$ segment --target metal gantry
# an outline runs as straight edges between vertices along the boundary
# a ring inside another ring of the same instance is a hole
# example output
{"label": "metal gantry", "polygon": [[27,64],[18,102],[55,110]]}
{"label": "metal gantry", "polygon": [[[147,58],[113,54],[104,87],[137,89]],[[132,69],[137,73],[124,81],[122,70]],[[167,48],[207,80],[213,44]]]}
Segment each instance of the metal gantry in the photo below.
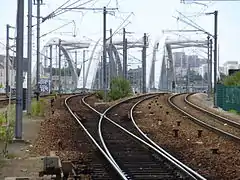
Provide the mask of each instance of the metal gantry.
{"label": "metal gantry", "polygon": [[[127,61],[124,65],[122,61],[121,63],[120,55],[124,56],[123,53],[120,53],[120,50],[123,50],[124,47],[127,49],[134,48],[142,48],[145,52],[144,47],[147,49],[149,43],[147,41],[147,36],[141,40],[139,41],[125,41],[126,45],[124,46],[124,40],[122,41],[113,41],[110,33],[110,37],[109,40],[106,45],[107,45],[107,51],[110,58],[109,57],[109,62],[105,63],[108,70],[109,69],[109,74],[107,74],[107,83],[109,86],[110,82],[110,77],[117,77],[115,76],[121,77],[125,77],[124,74],[123,66],[125,65],[126,67],[127,63]],[[102,73],[103,75],[103,65],[101,61],[100,61],[98,65],[98,68],[95,75],[94,76],[92,85],[91,89],[101,88],[101,83],[102,83],[101,79],[103,78]],[[145,64],[146,58],[146,53],[143,53],[142,56],[143,59],[140,61],[144,63],[144,68],[142,69],[146,69],[146,62]],[[142,90],[146,92],[146,85],[142,86]],[[142,84],[146,84],[146,78],[142,80]],[[144,73],[146,77],[146,71],[141,72]],[[112,71],[110,68],[113,68]],[[145,44],[144,40],[146,40]],[[112,72],[113,74],[110,73]]]}
{"label": "metal gantry", "polygon": [[157,87],[161,90],[170,91],[174,91],[175,87],[176,79],[175,75],[175,71],[173,59],[172,54],[172,50],[175,49],[183,48],[188,47],[193,47],[208,48],[208,41],[190,40],[186,40],[182,41],[166,41],[164,50],[166,50],[166,53],[164,53],[162,64],[161,71],[159,79],[159,87]]}
{"label": "metal gantry", "polygon": [[[66,41],[62,39],[61,40],[58,38],[53,38],[55,39],[51,39],[44,47],[41,54],[45,54],[42,52],[46,52],[49,47],[50,49],[50,56],[49,58],[47,54],[47,59],[51,60],[50,61],[50,68],[51,70],[53,65],[52,62],[52,48],[53,46],[57,46],[58,48],[58,64],[62,64],[61,59],[64,59],[60,56],[65,56],[63,57],[67,60],[72,76],[73,84],[74,88],[72,89],[76,89],[77,88],[78,80],[79,77],[78,76],[76,66],[76,62],[71,58],[70,53],[73,52],[75,53],[77,49],[85,49],[89,48],[90,44],[91,43],[86,42],[76,41]],[[59,83],[61,79],[60,73],[59,76]],[[60,72],[61,67],[57,66],[60,68],[59,70]],[[90,70],[87,70],[87,74],[88,72]],[[60,91],[60,89],[57,90]],[[51,76],[51,72],[50,75]],[[51,81],[51,77],[50,78]],[[62,43],[59,43],[60,42]],[[59,84],[60,86],[60,83]]]}

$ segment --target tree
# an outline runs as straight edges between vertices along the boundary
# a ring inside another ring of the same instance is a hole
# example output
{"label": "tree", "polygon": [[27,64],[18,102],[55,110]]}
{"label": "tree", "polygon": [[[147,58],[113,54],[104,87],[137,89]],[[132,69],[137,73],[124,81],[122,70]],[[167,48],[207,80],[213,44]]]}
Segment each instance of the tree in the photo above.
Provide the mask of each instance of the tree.
{"label": "tree", "polygon": [[233,74],[233,75],[225,77],[223,83],[225,84],[223,85],[230,86],[240,86],[240,72],[237,72]]}
{"label": "tree", "polygon": [[110,88],[109,97],[113,100],[115,100],[126,97],[130,95],[131,95],[132,92],[130,83],[129,81],[119,77],[116,78],[115,78],[111,81]]}

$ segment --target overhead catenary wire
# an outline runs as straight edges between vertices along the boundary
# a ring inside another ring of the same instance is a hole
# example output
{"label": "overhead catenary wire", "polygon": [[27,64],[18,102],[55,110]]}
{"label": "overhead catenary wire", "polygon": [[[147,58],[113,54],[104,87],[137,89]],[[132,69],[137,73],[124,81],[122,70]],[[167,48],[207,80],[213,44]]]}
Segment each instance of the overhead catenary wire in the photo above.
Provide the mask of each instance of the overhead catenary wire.
{"label": "overhead catenary wire", "polygon": [[[68,7],[70,7],[71,6],[63,8],[61,8],[65,10],[62,10],[64,11],[57,14],[56,13],[54,17],[58,16],[64,13],[71,11],[71,8]],[[88,0],[88,1],[81,4],[77,6],[73,7],[74,8],[79,8],[79,7],[87,4],[94,1],[95,0]],[[65,9],[66,8],[68,8],[70,9]]]}
{"label": "overhead catenary wire", "polygon": [[[43,22],[48,19],[54,17],[52,16],[56,16],[55,15],[58,10],[61,11],[63,10],[61,8],[65,6],[69,1],[70,3],[70,0],[69,0],[63,4],[55,10],[48,15],[44,18],[43,17]],[[82,1],[80,0],[76,0],[78,1],[74,1],[76,2],[69,5],[69,6],[74,5],[76,3]]]}
{"label": "overhead catenary wire", "polygon": [[[53,32],[54,32],[66,26],[68,26],[68,25],[73,23],[75,26],[75,21],[74,20],[70,22],[68,22],[68,23],[61,26],[48,32],[49,33],[46,33],[40,36],[40,38],[52,33]],[[75,35],[75,32],[74,33]]]}
{"label": "overhead catenary wire", "polygon": [[[43,22],[51,18],[57,17],[58,16],[71,10],[67,9],[64,9],[67,8],[68,8],[76,4],[82,0],[78,0],[76,1],[65,7],[64,7],[65,3],[64,4],[64,5],[63,5],[58,8],[60,10],[57,12],[53,12],[48,15],[44,18],[43,18],[42,22]],[[89,0],[85,2],[80,4],[73,8],[77,8],[79,7],[87,4],[96,0]]]}
{"label": "overhead catenary wire", "polygon": [[195,26],[199,28],[200,30],[205,31],[207,30],[205,30],[200,26],[193,21],[187,17],[182,13],[178,11],[177,11],[179,14],[185,18],[191,23]]}
{"label": "overhead catenary wire", "polygon": [[72,0],[68,0],[68,1],[64,3],[59,7],[51,13],[50,14],[50,15],[56,13],[56,11],[61,10],[61,8],[71,1]]}

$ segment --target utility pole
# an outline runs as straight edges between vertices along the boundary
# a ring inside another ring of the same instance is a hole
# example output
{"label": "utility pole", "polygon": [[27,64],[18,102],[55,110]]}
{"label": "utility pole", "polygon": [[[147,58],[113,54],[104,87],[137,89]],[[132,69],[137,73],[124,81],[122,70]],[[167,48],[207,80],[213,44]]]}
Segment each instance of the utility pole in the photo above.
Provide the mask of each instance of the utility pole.
{"label": "utility pole", "polygon": [[53,48],[51,44],[50,46],[50,93],[52,93],[52,85],[53,87],[52,80],[52,58],[53,60],[52,54],[52,50]]}
{"label": "utility pole", "polygon": [[7,30],[6,35],[6,95],[8,95],[9,91],[9,31],[10,27],[8,23],[6,26],[6,32]]}
{"label": "utility pole", "polygon": [[75,67],[77,73],[77,59],[78,61],[77,54],[77,49],[75,52]]}
{"label": "utility pole", "polygon": [[44,68],[47,68],[47,64],[48,56],[48,49],[46,47],[46,54],[44,58]]}
{"label": "utility pole", "polygon": [[24,1],[22,0],[18,0],[17,13],[17,32],[16,51],[16,65],[17,63],[16,72],[16,112],[15,131],[15,139],[17,139],[21,140],[22,138],[22,120],[23,110],[22,112],[23,106],[23,56],[24,36]]}
{"label": "utility pole", "polygon": [[106,74],[106,13],[107,15],[106,7],[104,7],[103,10],[103,79],[104,95],[104,99],[106,102],[107,90]]}
{"label": "utility pole", "polygon": [[119,8],[105,8],[107,7],[99,8],[89,8],[81,7],[77,7],[75,8],[64,8],[62,9],[69,10],[95,10],[93,11],[99,10],[103,10],[103,80],[104,94],[104,98],[106,101],[107,89],[107,85],[106,70],[107,72],[106,67],[106,56],[107,58],[106,49],[106,20],[107,10],[116,10]]}
{"label": "utility pole", "polygon": [[100,67],[100,73],[99,71],[100,77],[100,89],[102,90],[104,88],[103,85],[103,56],[101,56]]}
{"label": "utility pole", "polygon": [[216,93],[217,87],[216,88],[217,84],[217,53],[218,55],[217,50],[217,36],[218,26],[217,28],[218,24],[218,11],[214,11],[214,107],[217,107],[217,91]]}
{"label": "utility pole", "polygon": [[67,88],[66,83],[67,85],[66,80],[66,73],[67,61],[65,59],[64,68],[64,91],[65,93]]}
{"label": "utility pole", "polygon": [[211,38],[210,41],[210,45],[209,50],[210,48],[209,52],[210,51],[209,55],[210,57],[210,91],[212,94],[212,51],[213,53],[212,48],[212,43],[213,45],[212,40]]}
{"label": "utility pole", "polygon": [[59,52],[58,56],[59,54],[59,87],[58,91],[60,95],[61,91],[61,39],[59,39],[59,46],[58,44],[59,48],[58,54]]}
{"label": "utility pole", "polygon": [[123,29],[123,78],[126,79],[127,79],[127,44],[126,35],[126,31],[124,27]]}
{"label": "utility pole", "polygon": [[[211,78],[210,73],[210,37],[208,34],[207,39],[207,62],[208,74],[207,72],[208,76],[208,99],[210,99],[211,91],[211,81],[210,76]],[[203,76],[204,78],[204,73]]]}
{"label": "utility pole", "polygon": [[[40,70],[39,72],[40,66],[40,17],[41,19],[40,14],[40,7],[43,3],[43,0],[37,0],[37,61],[36,76],[36,89],[37,101],[39,101],[40,89],[40,83],[39,85],[40,77]],[[35,4],[35,0],[34,0],[34,4]]]}
{"label": "utility pole", "polygon": [[83,50],[83,89],[85,89],[85,50]]}
{"label": "utility pole", "polygon": [[112,29],[110,29],[110,37],[109,52],[109,62],[110,66],[109,64],[110,68],[110,77],[109,84],[111,84],[111,82],[114,76],[115,76],[114,73],[114,63],[113,56],[112,45],[113,47],[112,40]]}
{"label": "utility pole", "polygon": [[9,46],[10,42],[9,41],[11,40],[15,40],[15,38],[10,38],[10,28],[15,28],[13,27],[8,24],[6,26],[6,65],[5,63],[6,67],[6,95],[8,96],[9,91],[10,92],[9,77],[9,56],[10,44]]}
{"label": "utility pole", "polygon": [[27,80],[27,114],[31,114],[31,98],[32,94],[31,79],[32,60],[32,0],[28,0],[28,48],[27,55],[28,63]]}
{"label": "utility pole", "polygon": [[146,55],[147,41],[147,37],[145,32],[144,34],[144,38],[143,36],[144,44],[142,52],[142,77],[143,75],[142,79],[143,79],[142,83],[143,93],[144,93],[148,92],[146,90]]}
{"label": "utility pole", "polygon": [[187,77],[187,81],[186,92],[189,93],[190,77],[190,64],[188,63]]}

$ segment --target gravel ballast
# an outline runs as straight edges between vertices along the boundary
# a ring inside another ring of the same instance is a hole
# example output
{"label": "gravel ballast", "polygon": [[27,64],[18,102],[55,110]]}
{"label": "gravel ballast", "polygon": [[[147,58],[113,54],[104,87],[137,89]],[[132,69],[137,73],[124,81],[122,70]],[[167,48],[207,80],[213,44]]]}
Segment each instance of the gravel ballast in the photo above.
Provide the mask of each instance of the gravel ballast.
{"label": "gravel ballast", "polygon": [[[187,117],[183,115],[169,105],[167,101],[169,95],[162,95],[145,101],[137,106],[134,112],[134,117],[139,127],[153,140],[173,155],[208,179],[219,180],[239,180],[240,176],[240,145],[213,133],[195,124]],[[202,131],[201,137],[198,137],[199,130]],[[174,137],[177,130],[178,137]],[[214,151],[218,151],[215,154]]]}

